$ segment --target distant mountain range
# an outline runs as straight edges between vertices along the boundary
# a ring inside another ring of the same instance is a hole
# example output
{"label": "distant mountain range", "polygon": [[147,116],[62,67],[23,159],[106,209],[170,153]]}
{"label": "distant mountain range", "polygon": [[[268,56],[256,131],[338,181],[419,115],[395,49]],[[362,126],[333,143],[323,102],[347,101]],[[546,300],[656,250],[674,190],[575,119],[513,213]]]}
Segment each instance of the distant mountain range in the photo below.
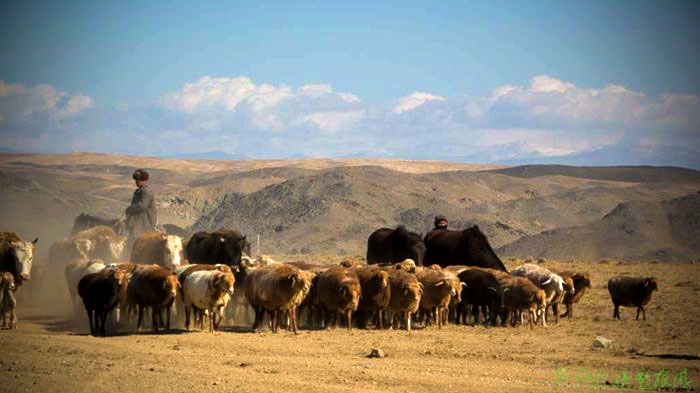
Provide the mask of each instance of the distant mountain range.
{"label": "distant mountain range", "polygon": [[618,166],[622,165],[631,166],[647,165],[652,166],[670,166],[700,169],[700,151],[676,145],[648,147],[636,147],[614,146],[600,148],[585,152],[558,156],[548,156],[534,155],[502,160],[495,160],[495,162],[512,165],[539,164],[553,164],[583,166]]}
{"label": "distant mountain range", "polygon": [[[653,146],[609,146],[567,155],[549,156],[527,150],[523,144],[506,144],[502,145],[486,147],[475,153],[464,155],[453,151],[441,153],[432,149],[418,150],[413,154],[409,154],[405,157],[396,154],[359,151],[347,153],[337,156],[329,156],[324,158],[375,158],[379,159],[440,160],[468,163],[489,163],[509,165],[528,165],[532,164],[551,165],[596,166],[667,166],[700,169],[700,151],[688,147],[677,145]],[[285,157],[269,157],[246,153],[234,153],[222,151],[208,151],[206,152],[185,152],[155,155],[161,158],[192,160],[241,160],[268,159],[281,160],[318,158],[314,155],[301,152],[291,152]],[[14,147],[0,147],[0,153],[28,153],[47,154],[48,151],[31,151]],[[138,153],[130,152],[128,154],[144,155]]]}

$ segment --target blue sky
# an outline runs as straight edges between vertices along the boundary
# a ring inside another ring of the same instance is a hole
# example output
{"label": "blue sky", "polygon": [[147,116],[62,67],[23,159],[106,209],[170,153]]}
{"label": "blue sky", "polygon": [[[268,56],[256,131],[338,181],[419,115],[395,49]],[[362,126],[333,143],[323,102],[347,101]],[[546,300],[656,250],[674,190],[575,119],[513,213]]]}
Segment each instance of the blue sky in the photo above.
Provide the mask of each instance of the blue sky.
{"label": "blue sky", "polygon": [[[700,4],[696,1],[623,1],[437,2],[269,2],[63,2],[4,1],[0,11],[0,146],[40,151],[90,150],[147,154],[161,154],[218,150],[258,157],[368,155],[395,157],[499,160],[522,156],[546,156],[577,153],[608,146],[655,147],[676,144],[699,150],[700,42]],[[134,147],[125,140],[154,140],[177,139],[167,146]],[[270,144],[250,153],[251,133],[265,138]],[[435,146],[428,134],[447,142]]]}

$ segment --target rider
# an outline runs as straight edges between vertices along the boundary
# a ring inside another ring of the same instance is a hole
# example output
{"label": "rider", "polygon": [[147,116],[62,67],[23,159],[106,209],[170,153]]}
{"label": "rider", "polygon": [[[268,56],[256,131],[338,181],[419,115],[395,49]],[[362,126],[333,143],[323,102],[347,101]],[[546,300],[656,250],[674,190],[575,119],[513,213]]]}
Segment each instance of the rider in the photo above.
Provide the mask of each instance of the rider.
{"label": "rider", "polygon": [[156,230],[157,220],[157,216],[155,200],[155,195],[148,185],[149,175],[147,171],[143,169],[137,169],[132,176],[138,188],[134,192],[130,206],[125,210],[129,249],[135,240],[144,233]]}
{"label": "rider", "polygon": [[434,220],[434,229],[432,230],[447,230],[448,222],[447,218],[443,215],[437,215]]}

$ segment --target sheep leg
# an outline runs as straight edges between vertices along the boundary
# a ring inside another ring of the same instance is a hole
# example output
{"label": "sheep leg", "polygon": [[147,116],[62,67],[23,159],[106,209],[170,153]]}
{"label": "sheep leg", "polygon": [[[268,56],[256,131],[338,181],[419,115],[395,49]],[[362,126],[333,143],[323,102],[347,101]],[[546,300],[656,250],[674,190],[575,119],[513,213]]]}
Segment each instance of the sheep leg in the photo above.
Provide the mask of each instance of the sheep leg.
{"label": "sheep leg", "polygon": [[295,335],[298,334],[297,327],[297,312],[296,307],[293,307],[288,310],[290,314],[290,318],[292,326],[292,330]]}
{"label": "sheep leg", "polygon": [[559,304],[558,302],[552,304],[552,310],[554,314],[555,320],[555,324],[558,324],[559,320],[559,315],[558,311],[559,307],[558,308]]}
{"label": "sheep leg", "polygon": [[613,316],[614,320],[615,318],[620,319],[619,306],[618,304],[614,304],[614,309]]}
{"label": "sheep leg", "polygon": [[165,326],[166,330],[170,330],[170,325],[171,311],[171,307],[167,307],[166,312],[166,322]]}
{"label": "sheep leg", "polygon": [[100,328],[102,336],[105,337],[106,335],[106,329],[105,325],[107,316],[107,312],[103,311],[101,311],[100,314]]}
{"label": "sheep leg", "polygon": [[152,307],[152,327],[154,332],[157,333],[158,331],[158,325],[160,317],[159,309],[156,307]]}
{"label": "sheep leg", "polygon": [[185,326],[187,331],[189,331],[190,317],[190,307],[185,306],[185,318],[186,316],[185,322]]}
{"label": "sheep leg", "polygon": [[382,330],[384,329],[383,316],[383,310],[379,309],[377,312],[379,325],[380,330]]}
{"label": "sheep leg", "polygon": [[261,317],[261,311],[258,307],[254,307],[255,314],[255,318],[254,322],[252,326],[252,330],[253,332],[257,331],[260,323]]}
{"label": "sheep leg", "polygon": [[140,331],[141,323],[142,325],[143,315],[143,306],[139,305],[138,306],[138,313],[137,328],[137,332]]}
{"label": "sheep leg", "polygon": [[209,323],[209,332],[212,333],[213,333],[214,329],[214,327],[216,324],[216,314],[213,309],[209,309],[209,316],[210,314]]}
{"label": "sheep leg", "polygon": [[407,330],[410,334],[411,330],[411,313],[408,311],[405,312],[405,317],[407,326]]}
{"label": "sheep leg", "polygon": [[352,310],[348,310],[347,313],[347,325],[348,331],[351,331],[352,329]]}
{"label": "sheep leg", "polygon": [[[92,310],[86,309],[86,310],[88,317],[90,329],[90,335],[94,335],[93,320],[92,314]],[[5,325],[5,315],[3,310],[3,328]]]}
{"label": "sheep leg", "polygon": [[16,329],[17,327],[17,319],[16,310],[14,307],[12,310],[11,308],[10,324],[10,328],[12,329]]}

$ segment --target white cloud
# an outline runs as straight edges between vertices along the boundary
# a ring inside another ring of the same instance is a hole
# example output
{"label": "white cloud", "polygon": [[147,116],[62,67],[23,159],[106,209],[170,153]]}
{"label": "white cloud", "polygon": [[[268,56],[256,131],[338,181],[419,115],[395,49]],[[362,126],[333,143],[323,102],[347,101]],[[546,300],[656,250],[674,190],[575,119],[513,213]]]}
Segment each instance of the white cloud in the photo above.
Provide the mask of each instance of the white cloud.
{"label": "white cloud", "polygon": [[330,132],[337,132],[348,128],[362,119],[365,115],[365,111],[347,111],[345,112],[321,112],[313,113],[304,116],[299,119],[299,124],[311,123],[318,127],[320,130]]}
{"label": "white cloud", "polygon": [[428,102],[433,101],[443,101],[446,99],[440,96],[434,95],[430,93],[420,92],[415,92],[407,96],[401,98],[398,103],[393,109],[393,113],[401,113],[411,111],[423,105]]}
{"label": "white cloud", "polygon": [[[663,94],[659,97],[652,97],[629,89],[620,85],[608,85],[602,88],[582,88],[570,83],[544,75],[533,77],[528,87],[508,85],[495,88],[492,92],[489,100],[479,102],[479,113],[489,113],[489,125],[501,128],[506,125],[517,127],[530,127],[548,129],[570,129],[575,130],[583,128],[618,129],[624,128],[630,131],[637,129],[647,129],[651,126],[662,124],[669,126],[687,126],[692,123],[700,123],[698,116],[692,108],[699,109],[697,97]],[[467,107],[468,114],[476,111]]]}
{"label": "white cloud", "polygon": [[530,90],[534,92],[551,92],[564,93],[569,90],[576,89],[576,87],[574,84],[550,77],[546,75],[539,75],[532,78],[530,86]]}
{"label": "white cloud", "polygon": [[[700,149],[700,99],[694,95],[668,93],[652,96],[615,83],[599,87],[583,87],[548,75],[539,75],[522,85],[509,84],[495,87],[490,94],[480,97],[448,98],[425,92],[415,92],[385,105],[368,105],[351,92],[337,92],[331,84],[319,83],[294,86],[256,82],[245,76],[215,78],[207,76],[184,84],[179,90],[165,94],[153,105],[144,107],[96,108],[92,97],[63,92],[50,85],[27,86],[0,81],[0,146],[28,146],[40,150],[87,149],[151,154],[220,150],[257,157],[375,154],[392,157],[459,160],[465,157],[493,160],[531,156],[548,156],[582,152],[604,147],[683,145],[692,149]],[[147,143],[159,139],[170,141],[167,145]]]}
{"label": "white cloud", "polygon": [[45,126],[54,121],[65,120],[85,111],[93,106],[93,101],[91,97],[83,95],[74,95],[60,91],[48,84],[41,84],[29,87],[19,84],[10,84],[0,81],[0,126],[18,126],[31,127]]}

